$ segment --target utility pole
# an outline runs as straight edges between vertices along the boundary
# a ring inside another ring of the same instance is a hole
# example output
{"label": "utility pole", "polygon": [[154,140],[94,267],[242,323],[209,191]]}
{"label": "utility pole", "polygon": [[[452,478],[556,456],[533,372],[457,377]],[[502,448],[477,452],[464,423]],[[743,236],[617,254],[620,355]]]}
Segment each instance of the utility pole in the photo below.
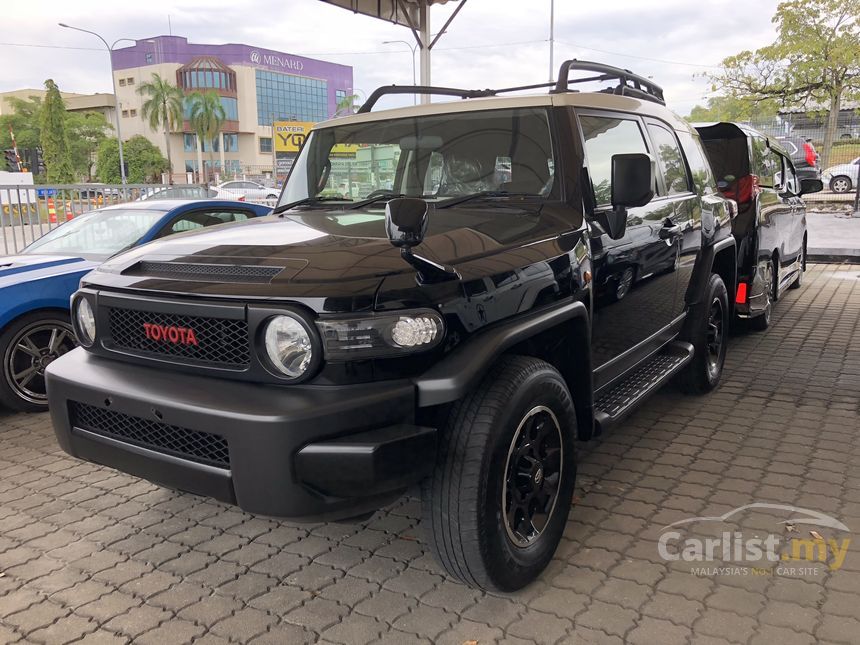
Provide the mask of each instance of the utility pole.
{"label": "utility pole", "polygon": [[117,43],[124,41],[137,42],[129,38],[122,38],[118,39],[111,45],[100,35],[95,32],[61,23],[58,23],[60,27],[71,29],[96,36],[105,46],[109,54],[111,77],[114,97],[115,117],[115,121],[120,161],[121,181],[123,185],[127,184],[123,151],[123,143],[121,134],[120,117],[120,104],[117,97],[116,82],[113,69],[112,56],[113,50]]}
{"label": "utility pole", "polygon": [[273,169],[273,177],[276,187],[278,184],[278,171],[277,167],[276,144],[275,121],[274,112],[270,113],[271,127],[271,143],[272,151],[271,149]]}

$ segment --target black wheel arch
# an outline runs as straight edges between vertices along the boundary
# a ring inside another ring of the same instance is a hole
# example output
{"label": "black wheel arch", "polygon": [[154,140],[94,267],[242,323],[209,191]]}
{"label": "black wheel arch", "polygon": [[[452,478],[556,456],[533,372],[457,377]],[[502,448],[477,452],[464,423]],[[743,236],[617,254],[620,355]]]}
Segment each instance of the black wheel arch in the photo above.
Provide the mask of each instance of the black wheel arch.
{"label": "black wheel arch", "polygon": [[[686,295],[687,306],[691,309],[702,305],[702,295],[706,291],[711,275],[715,273],[720,276],[724,283],[729,296],[730,315],[734,313],[734,296],[736,292],[738,271],[737,243],[734,236],[730,235],[714,243],[703,247],[699,261],[694,269],[693,274]],[[687,315],[681,337],[690,339],[692,331],[689,326],[694,317]]]}
{"label": "black wheel arch", "polygon": [[504,355],[512,354],[540,358],[555,367],[563,376],[573,399],[577,417],[578,439],[587,440],[593,436],[593,398],[589,311],[584,302],[577,300],[551,306],[536,312],[497,324],[482,331],[420,376],[415,379],[419,408],[444,406],[462,398],[478,383],[488,368]]}

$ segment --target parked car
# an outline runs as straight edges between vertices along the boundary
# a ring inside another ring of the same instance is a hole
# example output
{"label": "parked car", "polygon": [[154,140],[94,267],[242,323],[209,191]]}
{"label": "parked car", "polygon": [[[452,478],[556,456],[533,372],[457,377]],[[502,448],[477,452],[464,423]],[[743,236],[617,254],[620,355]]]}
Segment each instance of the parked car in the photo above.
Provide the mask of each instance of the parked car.
{"label": "parked car", "polygon": [[0,357],[2,361],[2,377],[0,381],[0,404],[22,411],[43,411],[48,408],[43,371],[52,360],[76,347],[69,318],[69,299],[78,287],[81,277],[113,255],[125,249],[176,233],[228,222],[235,222],[269,213],[272,209],[259,205],[218,200],[191,202],[163,201],[133,202],[91,211],[55,228],[14,256],[0,257]]}
{"label": "parked car", "polygon": [[[568,519],[576,477],[575,442],[605,432],[676,375],[685,390],[705,394],[719,383],[725,358],[736,262],[729,201],[719,194],[696,131],[665,107],[662,89],[645,77],[599,63],[566,60],[551,94],[495,97],[505,91],[437,89],[433,92],[470,98],[375,113],[369,110],[382,95],[405,90],[390,86],[374,91],[359,113],[316,125],[299,154],[274,216],[157,242],[116,256],[86,277],[73,301],[75,331],[82,345],[47,368],[52,417],[59,444],[67,453],[170,486],[236,504],[249,512],[307,520],[364,517],[420,482],[427,541],[448,573],[475,587],[516,590],[534,579],[552,559]],[[371,176],[359,160],[331,159],[340,144],[397,148],[400,160],[390,177]],[[597,274],[617,274],[616,264],[634,256],[655,257],[621,300],[597,298]],[[371,182],[361,196],[332,196],[344,172],[360,172]],[[602,92],[576,92],[573,87],[596,77],[611,84]],[[592,260],[599,245],[629,249]],[[510,158],[510,173],[498,178],[498,158]],[[441,165],[438,183],[431,175],[431,157]]]}
{"label": "parked car", "polygon": [[267,187],[263,185],[252,181],[244,180],[236,180],[222,183],[214,187],[218,197],[225,199],[258,200],[272,200],[277,199],[279,191],[275,188]]}
{"label": "parked car", "polygon": [[821,179],[809,177],[799,178],[788,152],[772,139],[746,125],[723,122],[696,125],[704,143],[718,184],[724,195],[735,200],[738,205],[738,213],[733,223],[732,232],[737,242],[738,275],[737,290],[734,295],[735,313],[739,318],[748,319],[754,329],[765,330],[770,324],[773,305],[787,288],[797,288],[801,286],[806,265],[807,233],[805,204],[800,195],[821,191]]}
{"label": "parked car", "polygon": [[857,182],[860,181],[860,156],[848,163],[832,166],[824,170],[822,174],[822,181],[829,186],[830,190],[836,193],[844,193],[856,190]]}
{"label": "parked car", "polygon": [[216,189],[204,186],[190,185],[175,185],[157,189],[150,193],[146,193],[140,196],[137,201],[142,201],[168,199],[192,199],[196,200],[217,198],[218,196]]}
{"label": "parked car", "polygon": [[788,137],[779,137],[776,140],[789,155],[792,162],[796,170],[797,176],[802,179],[804,178],[821,179],[821,172],[819,160],[820,158],[811,140],[795,136]]}

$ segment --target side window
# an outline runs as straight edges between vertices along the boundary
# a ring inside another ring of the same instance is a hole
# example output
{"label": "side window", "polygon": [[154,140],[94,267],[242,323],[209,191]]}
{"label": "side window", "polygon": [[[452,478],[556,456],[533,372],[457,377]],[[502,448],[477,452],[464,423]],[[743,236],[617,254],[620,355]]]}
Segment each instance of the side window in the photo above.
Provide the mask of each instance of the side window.
{"label": "side window", "polygon": [[759,186],[772,188],[779,187],[781,180],[781,172],[782,170],[780,156],[769,148],[765,139],[757,136],[752,136],[752,143],[753,173],[759,177]]}
{"label": "side window", "polygon": [[702,145],[700,137],[684,131],[678,131],[678,136],[691,171],[694,188],[698,194],[715,193],[717,189],[712,169]]}
{"label": "side window", "polygon": [[248,219],[247,213],[238,211],[194,211],[184,214],[172,223],[163,234],[166,235],[194,230],[206,227],[225,223],[241,221]]}
{"label": "side window", "polygon": [[663,175],[667,194],[671,196],[690,192],[688,177],[684,159],[675,136],[671,131],[664,127],[649,123],[647,127],[654,145],[658,162]]}
{"label": "side window", "polygon": [[785,190],[792,195],[797,195],[799,191],[799,184],[794,167],[788,159],[783,158],[783,163],[785,183]]}
{"label": "side window", "polygon": [[624,153],[648,153],[642,132],[636,120],[629,119],[598,116],[582,115],[579,118],[584,138],[588,167],[596,204],[600,206],[611,204],[611,159],[613,155]]}

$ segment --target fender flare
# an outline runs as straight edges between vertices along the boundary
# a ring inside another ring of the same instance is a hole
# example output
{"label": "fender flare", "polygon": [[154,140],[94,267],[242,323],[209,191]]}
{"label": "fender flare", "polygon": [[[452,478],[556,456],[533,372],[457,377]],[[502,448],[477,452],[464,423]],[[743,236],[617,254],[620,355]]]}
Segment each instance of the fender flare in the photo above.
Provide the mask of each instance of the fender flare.
{"label": "fender flare", "polygon": [[416,386],[418,407],[426,407],[448,403],[461,399],[470,391],[492,363],[508,349],[536,335],[575,318],[589,319],[588,309],[582,301],[572,301],[562,305],[498,323],[478,333],[455,349],[446,357],[414,380]]}

